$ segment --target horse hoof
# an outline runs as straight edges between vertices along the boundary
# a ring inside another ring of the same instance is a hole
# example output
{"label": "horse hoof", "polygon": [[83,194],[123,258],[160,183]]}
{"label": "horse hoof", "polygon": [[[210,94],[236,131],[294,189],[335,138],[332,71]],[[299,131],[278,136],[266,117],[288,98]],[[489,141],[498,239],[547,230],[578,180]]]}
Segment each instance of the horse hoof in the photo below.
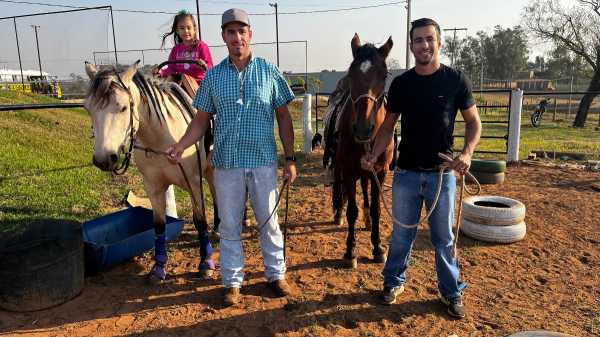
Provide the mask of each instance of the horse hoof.
{"label": "horse hoof", "polygon": [[333,220],[334,225],[336,225],[340,226],[344,224],[344,218],[340,217],[338,218],[334,218],[334,222]]}
{"label": "horse hoof", "polygon": [[378,264],[382,264],[386,263],[387,259],[387,255],[384,253],[383,253],[379,255],[374,255],[374,263]]}
{"label": "horse hoof", "polygon": [[248,219],[246,219],[242,221],[242,225],[245,227],[247,227],[251,226],[251,221]]}
{"label": "horse hoof", "polygon": [[200,269],[198,273],[198,277],[201,278],[210,278],[214,275],[213,274],[214,271],[210,269]]}
{"label": "horse hoof", "polygon": [[348,269],[352,269],[357,268],[357,260],[356,258],[352,259],[345,259],[344,257],[343,262],[343,268]]}
{"label": "horse hoof", "polygon": [[146,284],[150,286],[156,286],[162,283],[163,279],[155,275],[149,275],[146,281]]}

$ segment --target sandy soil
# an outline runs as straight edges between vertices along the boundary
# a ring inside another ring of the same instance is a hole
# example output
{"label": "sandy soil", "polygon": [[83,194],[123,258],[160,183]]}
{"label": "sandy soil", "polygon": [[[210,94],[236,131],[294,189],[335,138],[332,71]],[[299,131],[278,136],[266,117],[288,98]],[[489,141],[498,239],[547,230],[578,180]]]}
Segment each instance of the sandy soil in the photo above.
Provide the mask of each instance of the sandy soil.
{"label": "sandy soil", "polygon": [[[520,165],[508,166],[504,184],[483,186],[483,194],[503,196],[523,201],[527,208],[527,235],[522,241],[512,244],[493,244],[477,241],[460,234],[458,242],[462,279],[468,283],[464,299],[469,314],[459,321],[447,314],[438,294],[433,251],[426,224],[419,229],[405,291],[394,306],[386,307],[378,304],[377,298],[382,286],[381,265],[372,263],[369,232],[361,231],[357,234],[358,269],[343,270],[341,260],[345,249],[346,227],[333,226],[329,192],[324,186],[319,153],[315,153],[298,162],[299,177],[292,192],[290,201],[287,278],[293,293],[285,298],[276,298],[264,279],[259,245],[256,240],[245,242],[246,274],[242,303],[226,308],[221,303],[221,287],[218,269],[213,279],[202,279],[195,277],[199,260],[197,238],[193,225],[187,224],[183,234],[169,248],[168,276],[166,282],[156,287],[145,286],[144,281],[151,264],[152,254],[146,254],[85,279],[84,289],[79,296],[61,305],[41,311],[20,313],[0,311],[0,334],[12,336],[30,335],[49,336],[385,336],[502,336],[512,332],[528,330],[550,330],[581,336],[598,336],[600,329],[599,249],[600,237],[600,172]],[[382,240],[387,248],[391,227],[390,217],[383,213]],[[218,241],[214,239],[215,258],[218,262]],[[389,189],[384,194],[390,198]]]}

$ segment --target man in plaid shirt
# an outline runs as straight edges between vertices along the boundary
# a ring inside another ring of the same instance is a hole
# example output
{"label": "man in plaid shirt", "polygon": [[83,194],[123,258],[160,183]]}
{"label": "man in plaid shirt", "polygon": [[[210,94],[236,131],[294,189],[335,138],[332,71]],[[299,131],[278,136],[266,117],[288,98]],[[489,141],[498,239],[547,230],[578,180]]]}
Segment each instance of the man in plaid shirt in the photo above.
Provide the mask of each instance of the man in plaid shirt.
{"label": "man in plaid shirt", "polygon": [[[280,137],[286,157],[282,178],[292,184],[296,175],[293,152],[293,126],[287,105],[295,97],[280,71],[275,65],[253,55],[249,48],[252,35],[247,14],[239,9],[230,9],[222,14],[222,37],[228,48],[229,56],[220,63],[207,71],[192,104],[199,110],[181,140],[165,151],[171,153],[171,158],[167,157],[172,164],[177,164],[185,149],[197,142],[203,137],[211,116],[215,116],[215,132],[214,151],[211,164],[216,167],[215,174],[218,207],[221,211],[220,236],[230,239],[240,239],[242,235],[242,221],[247,193],[249,194],[252,207],[259,225],[265,222],[276,205],[278,195],[277,176],[277,151],[274,133],[274,122],[276,116]],[[291,289],[285,280],[285,265],[282,236],[275,211],[272,217],[260,233],[260,238],[266,278],[278,296],[287,296]],[[241,241],[220,240],[220,272],[223,277],[222,282],[226,287],[223,300],[224,305],[232,305],[238,302],[243,279],[244,256]]]}

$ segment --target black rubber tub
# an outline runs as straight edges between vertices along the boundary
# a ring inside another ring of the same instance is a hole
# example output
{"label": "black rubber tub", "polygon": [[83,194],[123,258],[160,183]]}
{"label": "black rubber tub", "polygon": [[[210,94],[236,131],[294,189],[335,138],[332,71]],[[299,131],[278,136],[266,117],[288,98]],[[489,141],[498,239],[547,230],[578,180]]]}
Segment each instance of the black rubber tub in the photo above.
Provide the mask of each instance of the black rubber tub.
{"label": "black rubber tub", "polygon": [[0,233],[0,308],[11,311],[30,311],[43,309],[66,302],[80,293],[83,288],[84,280],[84,256],[82,232],[82,224],[76,221],[52,219],[33,222],[27,226]]}

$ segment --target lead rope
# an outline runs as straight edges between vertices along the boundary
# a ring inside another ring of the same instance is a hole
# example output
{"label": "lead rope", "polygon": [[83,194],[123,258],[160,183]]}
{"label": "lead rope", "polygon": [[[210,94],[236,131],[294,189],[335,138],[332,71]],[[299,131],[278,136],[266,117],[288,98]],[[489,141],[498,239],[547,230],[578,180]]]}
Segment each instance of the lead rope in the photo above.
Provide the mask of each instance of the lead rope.
{"label": "lead rope", "polygon": [[[206,221],[209,228],[215,235],[221,239],[228,241],[238,241],[249,240],[257,236],[260,232],[266,225],[272,217],[280,203],[283,192],[284,187],[287,187],[286,202],[285,222],[284,227],[285,232],[287,232],[287,219],[288,209],[287,204],[289,200],[289,190],[288,179],[284,179],[282,185],[278,199],[272,211],[269,216],[259,229],[253,233],[249,237],[238,239],[234,239],[226,238],[217,233],[213,227],[204,219]],[[178,165],[181,171],[190,193],[192,200],[194,206],[199,213],[202,214],[198,206],[198,204],[194,195],[191,191],[192,191],[191,185],[188,179],[184,169],[180,162]],[[134,148],[145,152],[147,157],[149,152],[161,155],[170,156],[170,153],[158,150],[153,149],[148,147],[142,147],[135,144]],[[201,190],[203,188],[201,184],[200,186]],[[285,249],[285,240],[284,242],[284,251]]]}
{"label": "lead rope", "polygon": [[[377,177],[377,174],[373,166],[372,171],[375,182],[380,192],[384,204],[384,208],[388,214],[396,224],[404,228],[411,229],[417,227],[428,219],[436,206],[440,194],[443,177],[444,167],[440,169],[438,186],[432,206],[423,219],[413,225],[406,225],[394,218],[385,199],[381,185]],[[465,173],[477,184],[477,191],[473,193],[466,187],[464,175],[461,179],[462,184],[459,199],[459,204],[458,221],[455,220],[457,227],[452,250],[452,260],[456,259],[457,251],[457,243],[462,211],[462,203],[465,189],[469,195],[476,195],[481,192],[481,188],[480,184],[474,176],[469,172]],[[452,158],[442,153],[438,153],[438,156],[448,162],[452,162]],[[369,157],[371,150],[370,143],[365,144],[366,156]]]}

